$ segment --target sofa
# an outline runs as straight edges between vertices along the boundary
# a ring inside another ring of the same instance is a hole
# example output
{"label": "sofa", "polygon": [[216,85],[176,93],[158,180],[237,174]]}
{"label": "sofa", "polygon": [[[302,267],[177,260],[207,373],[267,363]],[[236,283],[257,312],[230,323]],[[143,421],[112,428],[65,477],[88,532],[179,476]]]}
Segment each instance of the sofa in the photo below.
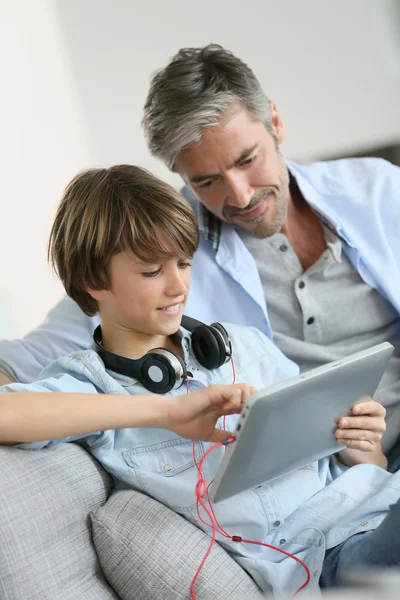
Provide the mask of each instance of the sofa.
{"label": "sofa", "polygon": [[[78,445],[61,443],[39,451],[28,451],[13,447],[0,446],[0,600],[173,600],[190,599],[189,588],[193,577],[209,545],[209,536],[163,505],[141,493],[126,489],[114,490],[111,478],[93,457]],[[264,597],[253,581],[225,551],[216,543],[195,586],[197,600],[260,600]],[[324,593],[324,600],[397,600],[400,587],[400,575],[398,571],[386,573],[372,571],[357,580],[355,588],[340,591],[334,590]],[[304,600],[317,600],[306,591],[300,596]]]}
{"label": "sofa", "polygon": [[[130,490],[114,490],[111,478],[94,459],[80,445],[64,443],[36,451],[28,451],[13,447],[0,447],[0,600],[168,600],[189,599],[190,583],[209,545],[209,536],[163,505],[143,494]],[[216,544],[196,584],[197,600],[234,600],[263,598],[254,582],[225,551],[222,547]]]}

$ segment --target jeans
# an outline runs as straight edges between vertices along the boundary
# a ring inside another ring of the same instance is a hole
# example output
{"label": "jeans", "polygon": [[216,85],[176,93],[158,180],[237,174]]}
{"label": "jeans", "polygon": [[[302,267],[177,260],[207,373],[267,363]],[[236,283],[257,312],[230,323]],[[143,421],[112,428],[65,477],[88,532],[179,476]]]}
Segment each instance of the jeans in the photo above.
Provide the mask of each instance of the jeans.
{"label": "jeans", "polygon": [[320,587],[338,587],[345,584],[347,571],[351,569],[366,568],[370,567],[379,568],[400,567],[400,500],[395,505],[391,505],[390,510],[386,518],[376,530],[356,534],[341,544],[327,551],[320,580]]}

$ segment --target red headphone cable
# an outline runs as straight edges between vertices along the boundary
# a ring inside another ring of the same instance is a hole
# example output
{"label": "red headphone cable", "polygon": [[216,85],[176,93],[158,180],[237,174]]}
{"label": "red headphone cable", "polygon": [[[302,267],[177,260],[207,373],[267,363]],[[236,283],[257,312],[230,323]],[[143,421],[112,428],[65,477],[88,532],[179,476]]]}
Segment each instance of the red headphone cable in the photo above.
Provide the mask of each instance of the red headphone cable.
{"label": "red headphone cable", "polygon": [[[202,474],[204,462],[208,455],[214,450],[225,443],[219,442],[210,447],[203,455],[199,463],[196,461],[194,448],[195,448],[193,441],[193,455],[198,474],[198,480],[196,488],[196,508],[199,520],[204,524],[212,528],[212,533],[210,543],[205,555],[191,582],[190,593],[192,600],[197,600],[194,590],[194,585],[211,551],[215,541],[217,532],[221,535],[235,542],[252,544],[270,548],[285,555],[294,560],[302,566],[306,572],[306,580],[295,592],[292,597],[293,598],[302,590],[307,586],[311,578],[309,570],[307,566],[302,560],[286,551],[275,546],[257,541],[244,539],[242,537],[228,534],[220,525],[217,520],[209,498],[207,501],[209,506],[207,507],[203,500],[207,497],[209,488],[212,482],[209,484],[205,481]],[[205,521],[200,514],[199,505],[202,508],[210,519],[210,523]],[[231,443],[236,438],[229,438],[226,443]]]}
{"label": "red headphone cable", "polygon": [[[204,461],[211,452],[222,445],[226,445],[236,440],[236,438],[232,437],[224,442],[219,442],[210,447],[203,455],[198,464],[195,454],[195,441],[192,442],[192,452],[194,461],[198,474],[198,479],[196,487],[196,509],[199,520],[206,526],[211,527],[212,531],[210,542],[207,550],[192,580],[190,588],[190,593],[192,600],[197,600],[194,590],[194,585],[200,574],[216,540],[216,536],[217,532],[224,537],[238,543],[246,543],[270,548],[285,555],[294,560],[302,566],[306,572],[306,581],[293,593],[292,600],[302,590],[307,586],[311,578],[309,570],[307,566],[302,560],[286,551],[275,546],[257,541],[244,539],[242,537],[228,534],[220,525],[217,520],[211,503],[208,497],[208,493],[212,480],[208,485],[203,476],[203,469]],[[201,507],[209,518],[210,523],[206,522],[201,516],[199,507]],[[233,358],[231,355],[231,361],[233,373],[233,384],[236,380],[236,376]],[[186,378],[186,391],[189,392],[189,385],[188,378]],[[223,429],[225,429],[226,417],[224,415],[223,424]],[[207,498],[208,506],[203,502]]]}

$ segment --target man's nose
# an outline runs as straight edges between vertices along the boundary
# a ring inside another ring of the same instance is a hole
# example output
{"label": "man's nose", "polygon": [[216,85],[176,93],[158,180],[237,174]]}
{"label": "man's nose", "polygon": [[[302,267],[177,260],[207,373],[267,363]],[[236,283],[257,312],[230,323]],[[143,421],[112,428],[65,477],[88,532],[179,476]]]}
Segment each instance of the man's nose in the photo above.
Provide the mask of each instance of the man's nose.
{"label": "man's nose", "polygon": [[246,208],[250,202],[254,194],[254,191],[252,187],[249,183],[245,174],[235,174],[230,177],[228,182],[229,188],[229,193],[227,199],[227,204],[230,206],[236,207],[240,209]]}

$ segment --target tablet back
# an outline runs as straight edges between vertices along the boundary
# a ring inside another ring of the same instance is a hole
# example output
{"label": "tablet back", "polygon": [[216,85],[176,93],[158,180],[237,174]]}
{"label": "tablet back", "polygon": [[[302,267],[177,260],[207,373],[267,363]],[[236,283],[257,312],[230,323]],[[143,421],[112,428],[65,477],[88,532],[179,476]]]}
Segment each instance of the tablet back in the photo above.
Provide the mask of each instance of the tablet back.
{"label": "tablet back", "polygon": [[214,502],[223,500],[252,487],[285,474],[345,448],[337,442],[333,434],[339,418],[349,413],[349,408],[364,395],[373,396],[393,352],[393,346],[386,342],[340,360],[335,361],[264,389],[251,396],[242,411],[235,434],[237,440],[228,446],[209,493],[210,500]]}

